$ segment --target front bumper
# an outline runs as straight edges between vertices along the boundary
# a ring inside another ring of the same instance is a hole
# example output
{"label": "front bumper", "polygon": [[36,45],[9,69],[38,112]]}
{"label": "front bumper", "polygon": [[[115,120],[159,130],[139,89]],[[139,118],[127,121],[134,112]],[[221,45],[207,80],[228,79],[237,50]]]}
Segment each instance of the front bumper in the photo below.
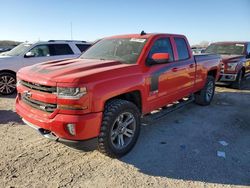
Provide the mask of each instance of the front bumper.
{"label": "front bumper", "polygon": [[237,77],[237,74],[221,74],[221,75],[218,81],[221,82],[231,82],[236,81]]}
{"label": "front bumper", "polygon": [[78,150],[91,151],[97,148],[97,137],[86,140],[69,140],[61,138],[58,137],[51,132],[50,133],[46,133],[38,127],[29,122],[24,119],[22,119],[25,124],[35,129],[38,133],[47,138],[51,140],[56,141],[70,147]]}
{"label": "front bumper", "polygon": [[[102,112],[85,114],[83,115],[74,115],[58,114],[51,119],[46,116],[39,110],[35,110],[29,106],[24,103],[17,98],[16,101],[16,112],[22,117],[24,122],[31,127],[37,130],[41,134],[45,137],[53,140],[60,141],[69,141],[75,142],[79,141],[86,140],[97,137],[99,135],[102,118]],[[75,124],[75,131],[76,133],[73,137],[66,128],[66,125],[69,123]]]}

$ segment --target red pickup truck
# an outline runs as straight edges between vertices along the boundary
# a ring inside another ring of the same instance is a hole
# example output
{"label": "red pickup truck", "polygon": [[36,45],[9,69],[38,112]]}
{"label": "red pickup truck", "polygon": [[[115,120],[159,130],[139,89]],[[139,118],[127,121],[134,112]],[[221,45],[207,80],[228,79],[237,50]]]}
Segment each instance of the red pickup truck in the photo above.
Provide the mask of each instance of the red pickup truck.
{"label": "red pickup truck", "polygon": [[79,59],[61,60],[43,63],[21,69],[17,74],[17,87],[18,95],[16,99],[16,110],[26,124],[38,130],[43,136],[68,144],[75,145],[92,138],[98,138],[98,147],[100,151],[112,157],[118,157],[122,156],[131,150],[135,144],[139,134],[141,117],[156,109],[163,107],[186,96],[194,96],[195,102],[201,105],[209,105],[214,95],[215,82],[219,77],[221,57],[217,55],[210,54],[193,56],[186,37],[182,35],[170,34],[147,34],[143,32],[139,34],[116,36],[102,39],[86,51]]}
{"label": "red pickup truck", "polygon": [[233,88],[240,89],[242,85],[242,79],[249,75],[250,75],[250,42],[216,42],[218,43],[213,43],[206,48],[205,53],[214,53],[219,54],[222,56],[223,62],[221,71],[221,75],[219,79],[219,82],[226,83],[230,84]]}

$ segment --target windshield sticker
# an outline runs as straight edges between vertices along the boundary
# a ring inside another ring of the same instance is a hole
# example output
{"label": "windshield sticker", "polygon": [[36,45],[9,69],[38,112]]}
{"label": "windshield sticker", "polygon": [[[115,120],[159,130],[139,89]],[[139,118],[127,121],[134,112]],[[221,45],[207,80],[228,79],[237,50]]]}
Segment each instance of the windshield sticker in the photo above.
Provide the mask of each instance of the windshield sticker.
{"label": "windshield sticker", "polygon": [[244,47],[244,44],[236,44],[236,46]]}
{"label": "windshield sticker", "polygon": [[134,42],[138,42],[142,43],[146,41],[146,39],[141,39],[135,38],[131,38],[130,41]]}

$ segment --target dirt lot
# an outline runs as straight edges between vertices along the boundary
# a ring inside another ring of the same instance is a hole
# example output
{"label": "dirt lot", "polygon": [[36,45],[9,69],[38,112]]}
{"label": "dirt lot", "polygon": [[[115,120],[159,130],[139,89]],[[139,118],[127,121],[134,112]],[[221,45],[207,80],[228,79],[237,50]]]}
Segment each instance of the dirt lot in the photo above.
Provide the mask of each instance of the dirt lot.
{"label": "dirt lot", "polygon": [[[250,180],[250,80],[247,80],[243,91],[235,90],[224,87],[217,87],[214,101],[210,106],[204,107],[190,104],[183,108],[168,115],[161,120],[150,125],[142,126],[141,135],[135,148],[127,155],[119,160],[108,158],[96,151],[80,152],[41,137],[32,129],[24,125],[19,118],[13,111],[14,97],[0,97],[0,187],[147,187],[201,187],[250,186]],[[225,158],[217,156],[217,151],[225,152]],[[218,141],[225,141],[229,144],[225,147]]]}

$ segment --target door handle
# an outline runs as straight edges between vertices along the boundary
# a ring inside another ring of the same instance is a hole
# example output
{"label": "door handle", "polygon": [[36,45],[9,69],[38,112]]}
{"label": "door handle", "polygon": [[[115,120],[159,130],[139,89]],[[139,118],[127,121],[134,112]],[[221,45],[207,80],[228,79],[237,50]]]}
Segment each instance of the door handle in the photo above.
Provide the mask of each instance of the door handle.
{"label": "door handle", "polygon": [[174,72],[177,72],[178,70],[178,68],[174,67],[176,68],[172,68],[173,73]]}
{"label": "door handle", "polygon": [[189,67],[192,68],[194,67],[194,64],[190,64]]}

